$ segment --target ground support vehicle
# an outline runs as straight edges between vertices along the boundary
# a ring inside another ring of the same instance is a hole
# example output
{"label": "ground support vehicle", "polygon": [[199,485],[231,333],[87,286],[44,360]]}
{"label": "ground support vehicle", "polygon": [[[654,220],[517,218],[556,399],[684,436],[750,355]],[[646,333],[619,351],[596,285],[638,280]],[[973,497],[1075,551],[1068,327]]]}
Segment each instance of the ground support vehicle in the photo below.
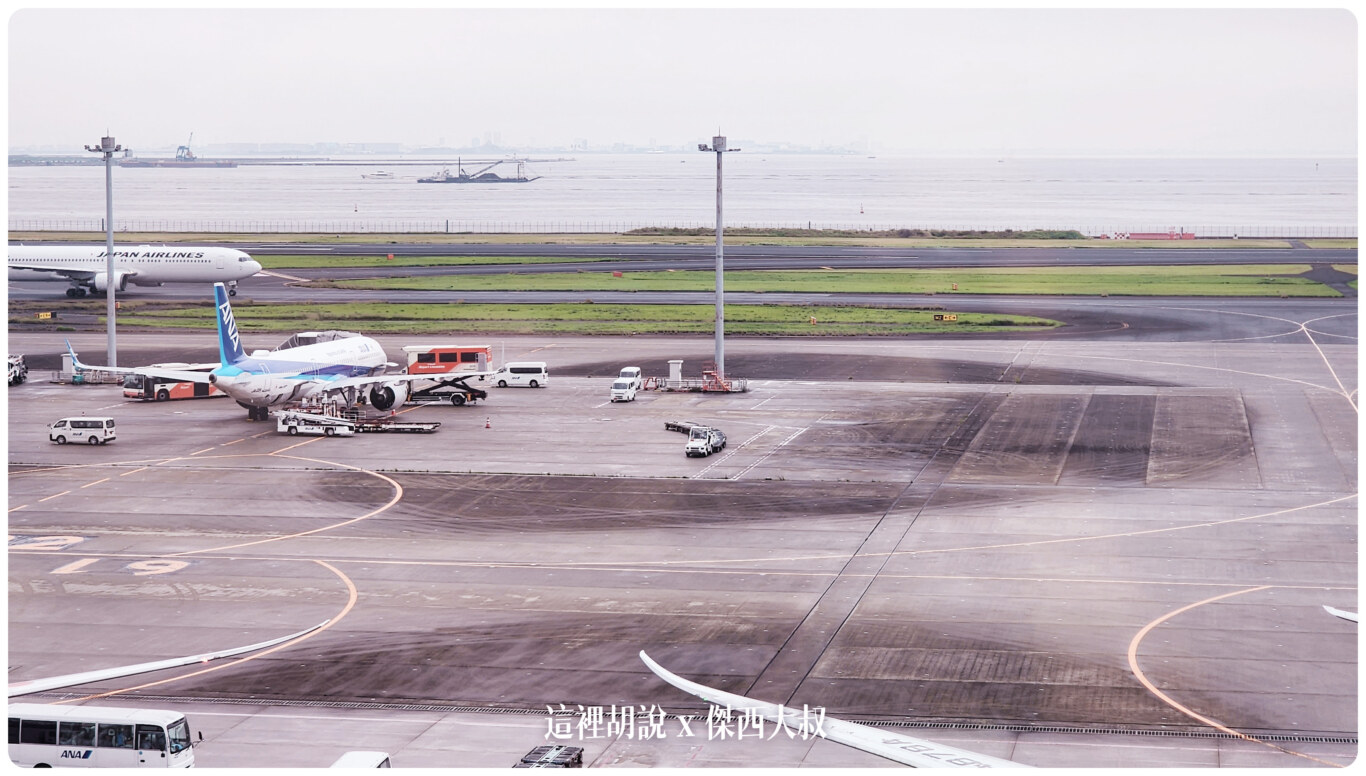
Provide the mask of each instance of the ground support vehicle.
{"label": "ground support vehicle", "polygon": [[636,397],[637,387],[632,381],[618,378],[613,384],[610,391],[610,402],[624,401],[634,401]]}
{"label": "ground support vehicle", "polygon": [[73,417],[60,419],[49,426],[49,440],[59,445],[83,442],[92,445],[105,444],[116,440],[115,419],[108,417]]}
{"label": "ground support vehicle", "polygon": [[493,358],[491,345],[466,345],[445,343],[433,345],[415,345],[402,347],[407,356],[407,373],[412,374],[437,374],[467,372],[483,372],[488,371]]}
{"label": "ground support vehicle", "polygon": [[524,386],[533,388],[544,387],[548,382],[548,370],[545,362],[509,362],[504,365],[492,378],[500,388],[511,386]]}
{"label": "ground support vehicle", "polygon": [[14,764],[27,767],[191,767],[195,762],[189,727],[183,714],[168,710],[16,703],[9,703],[9,757]]}
{"label": "ground support vehicle", "polygon": [[453,406],[472,404],[481,399],[486,399],[488,395],[486,391],[470,386],[465,382],[469,377],[441,377],[433,375],[434,384],[419,389],[416,382],[406,401],[411,404],[423,404],[448,402]]}
{"label": "ground support vehicle", "polygon": [[[226,395],[211,384],[174,380],[166,377],[138,374],[128,374],[122,379],[123,395],[127,398],[137,399],[145,401],[164,401],[172,399],[193,398],[201,398]],[[153,364],[150,368],[208,373],[219,366],[219,363],[196,364],[175,363]]]}
{"label": "ground support vehicle", "polygon": [[689,434],[689,438],[685,448],[685,453],[690,457],[705,457],[726,447],[727,441],[724,433],[716,428],[688,421],[665,421],[665,429]]}
{"label": "ground support vehicle", "polygon": [[428,433],[435,432],[441,424],[440,422],[410,421],[404,421],[387,418],[375,418],[371,419],[362,419],[355,424],[355,430],[362,433],[383,432],[418,433]]}
{"label": "ground support vehicle", "polygon": [[27,378],[28,371],[23,355],[8,355],[8,385],[22,384]]}
{"label": "ground support vehicle", "polygon": [[625,381],[630,382],[635,389],[639,390],[643,389],[644,381],[640,367],[636,366],[629,366],[623,368],[620,372],[617,381]]}
{"label": "ground support vehicle", "polygon": [[374,417],[363,417],[358,410],[351,409],[341,415],[352,423],[355,431],[362,433],[379,433],[386,432],[409,433],[430,433],[436,431],[442,423],[438,422],[398,420],[394,415]]}
{"label": "ground support vehicle", "polygon": [[298,411],[281,411],[276,413],[278,431],[293,436],[298,435],[353,436],[356,430],[355,425],[351,420],[333,415],[317,414]]}
{"label": "ground support vehicle", "polygon": [[547,745],[534,748],[517,763],[513,768],[582,768],[582,748],[563,745]]}
{"label": "ground support vehicle", "polygon": [[679,432],[686,434],[690,432],[692,427],[706,425],[693,421],[665,421],[664,425],[666,430]]}
{"label": "ground support vehicle", "polygon": [[690,428],[688,443],[685,448],[686,454],[690,457],[705,457],[726,447],[726,441],[724,434],[718,429],[701,426]]}

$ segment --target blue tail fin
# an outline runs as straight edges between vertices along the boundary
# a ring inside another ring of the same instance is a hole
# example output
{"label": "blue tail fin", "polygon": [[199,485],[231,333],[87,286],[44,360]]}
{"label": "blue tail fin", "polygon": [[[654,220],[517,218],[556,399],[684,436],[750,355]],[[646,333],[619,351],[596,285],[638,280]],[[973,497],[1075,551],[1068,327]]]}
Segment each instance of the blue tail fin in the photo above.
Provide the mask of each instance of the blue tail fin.
{"label": "blue tail fin", "polygon": [[64,339],[68,352],[71,357],[73,369],[79,371],[85,369],[85,365],[81,364],[78,359],[76,353],[68,339]]}
{"label": "blue tail fin", "polygon": [[220,350],[220,358],[222,366],[230,366],[245,358],[245,353],[242,347],[238,330],[228,299],[225,285],[221,283],[215,283],[214,288],[217,311],[216,318]]}

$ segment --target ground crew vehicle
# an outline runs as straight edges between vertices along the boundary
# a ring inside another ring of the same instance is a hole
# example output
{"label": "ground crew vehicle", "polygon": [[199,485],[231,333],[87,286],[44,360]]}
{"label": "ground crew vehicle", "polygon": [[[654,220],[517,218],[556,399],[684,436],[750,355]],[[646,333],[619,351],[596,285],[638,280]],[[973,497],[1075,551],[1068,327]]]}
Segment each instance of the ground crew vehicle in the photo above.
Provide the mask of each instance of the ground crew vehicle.
{"label": "ground crew vehicle", "polygon": [[504,365],[493,377],[499,387],[518,386],[525,386],[534,388],[546,386],[548,379],[548,374],[545,362],[509,362]]}
{"label": "ground crew vehicle", "polygon": [[611,386],[610,399],[612,402],[621,401],[634,401],[638,387],[631,381],[627,379],[619,378]]}
{"label": "ground crew vehicle", "polygon": [[634,366],[629,366],[622,369],[617,379],[619,381],[624,380],[630,382],[637,391],[643,388],[643,379],[640,367]]}
{"label": "ground crew vehicle", "polygon": [[466,372],[481,372],[489,370],[492,363],[492,347],[487,345],[438,344],[440,345],[415,345],[402,347],[407,356],[407,373],[412,374],[444,374]]}
{"label": "ground crew vehicle", "polygon": [[49,426],[49,440],[61,445],[71,442],[83,442],[93,445],[110,442],[116,440],[115,421],[112,417],[76,417],[60,419]]}
{"label": "ground crew vehicle", "polygon": [[689,431],[689,439],[685,448],[688,457],[705,457],[726,447],[727,441],[723,432],[715,428],[703,426],[694,426]]}
{"label": "ground crew vehicle", "polygon": [[22,383],[26,380],[28,371],[23,355],[8,355],[8,385],[14,385]]}
{"label": "ground crew vehicle", "polygon": [[[124,377],[122,384],[124,397],[147,401],[164,401],[172,399],[193,398],[200,398],[225,395],[213,385],[208,383],[175,380],[171,378],[140,374],[129,374]],[[220,365],[216,363],[198,364],[167,363],[151,365],[151,368],[184,371],[209,373]]]}
{"label": "ground crew vehicle", "polygon": [[194,766],[194,755],[189,726],[183,714],[167,710],[94,706],[64,706],[12,702],[9,706],[9,757],[15,765],[30,767],[110,767],[127,768],[160,767],[182,768]]}
{"label": "ground crew vehicle", "polygon": [[291,435],[353,436],[355,432],[354,424],[349,420],[335,416],[293,411],[282,411],[277,413],[277,431]]}

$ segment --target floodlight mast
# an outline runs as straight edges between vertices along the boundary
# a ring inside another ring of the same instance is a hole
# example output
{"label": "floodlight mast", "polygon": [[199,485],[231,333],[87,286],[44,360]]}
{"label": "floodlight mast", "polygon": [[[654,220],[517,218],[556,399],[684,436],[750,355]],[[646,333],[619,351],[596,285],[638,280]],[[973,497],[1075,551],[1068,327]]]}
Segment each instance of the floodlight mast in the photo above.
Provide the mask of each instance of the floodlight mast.
{"label": "floodlight mast", "polygon": [[117,366],[116,329],[115,260],[114,256],[112,218],[112,158],[114,153],[122,150],[113,137],[102,137],[99,146],[85,146],[85,150],[103,154],[106,171],[106,263],[107,335],[107,362],[109,366]]}
{"label": "floodlight mast", "polygon": [[724,362],[724,287],[723,274],[724,270],[723,249],[723,172],[722,157],[725,152],[733,152],[742,150],[738,148],[728,148],[726,136],[713,136],[711,147],[704,143],[698,145],[699,151],[716,153],[716,215],[715,238],[715,366],[718,379],[724,380],[725,371]]}

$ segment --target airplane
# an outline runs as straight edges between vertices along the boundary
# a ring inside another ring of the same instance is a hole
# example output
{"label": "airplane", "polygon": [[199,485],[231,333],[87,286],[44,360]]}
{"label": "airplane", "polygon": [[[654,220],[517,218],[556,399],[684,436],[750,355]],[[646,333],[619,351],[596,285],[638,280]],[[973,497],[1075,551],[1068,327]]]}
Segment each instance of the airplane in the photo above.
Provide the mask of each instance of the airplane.
{"label": "airplane", "polygon": [[[140,286],[160,286],[168,282],[227,282],[230,296],[236,294],[237,281],[261,272],[261,264],[240,250],[219,247],[146,246],[115,246],[114,288],[121,293],[129,283]],[[8,280],[13,281],[54,281],[71,283],[65,294],[72,298],[84,297],[89,293],[106,293],[109,286],[106,246],[36,246],[10,245],[8,249]]]}
{"label": "airplane", "polygon": [[1358,613],[1350,612],[1333,608],[1324,604],[1323,607],[1329,614],[1355,623],[1359,622],[1359,617]]}
{"label": "airplane", "polygon": [[[385,369],[398,366],[388,361],[383,348],[374,339],[350,332],[334,331],[298,333],[275,350],[245,352],[223,282],[214,285],[221,366],[207,373],[148,367],[131,368],[92,366],[80,363],[68,340],[67,344],[75,369],[98,370],[119,374],[136,374],[182,381],[212,384],[248,410],[250,420],[268,420],[270,409],[309,400],[341,400],[347,407],[355,405],[367,392],[370,404],[381,411],[405,403],[413,382],[432,380],[431,374],[385,373]],[[492,375],[494,371],[463,372],[455,382]]]}
{"label": "airplane", "polygon": [[[1004,768],[1028,768],[1032,766],[1019,763],[847,721],[824,717],[818,724],[820,734],[826,739],[913,767]],[[764,719],[794,731],[802,729],[802,713],[797,710],[719,690],[684,679],[668,671],[653,660],[642,650],[638,655],[651,671],[668,683],[710,703],[737,711],[752,710]]]}
{"label": "airplane", "polygon": [[100,669],[72,674],[8,683],[9,698],[55,689],[128,676],[214,660],[260,650],[298,638],[326,626],[331,619],[293,634],[250,645],[201,654],[107,669]]}

